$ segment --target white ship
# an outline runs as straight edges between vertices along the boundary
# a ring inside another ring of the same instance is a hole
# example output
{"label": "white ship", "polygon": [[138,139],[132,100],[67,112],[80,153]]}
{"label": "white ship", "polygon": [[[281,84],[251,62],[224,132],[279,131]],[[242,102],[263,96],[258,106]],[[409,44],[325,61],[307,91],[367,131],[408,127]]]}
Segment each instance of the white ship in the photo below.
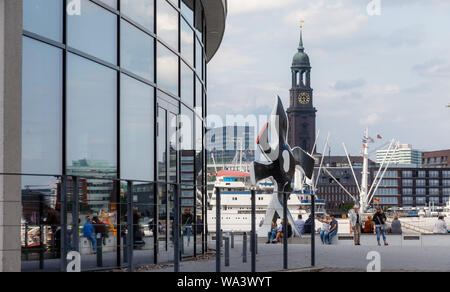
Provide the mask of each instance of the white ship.
{"label": "white ship", "polygon": [[[251,202],[250,179],[250,173],[243,171],[222,170],[217,172],[215,186],[221,188],[221,225],[224,232],[247,232],[251,230]],[[273,196],[274,184],[269,180],[258,183],[256,191],[256,220],[257,230],[265,218],[268,206]],[[310,212],[310,203],[311,194],[306,191],[294,191],[288,201],[288,208],[295,220],[298,216],[302,214],[303,220],[308,219]],[[214,189],[210,202],[211,209],[208,212],[208,230],[215,230],[216,218],[216,194]],[[315,199],[316,215],[321,215],[325,214],[325,201]]]}

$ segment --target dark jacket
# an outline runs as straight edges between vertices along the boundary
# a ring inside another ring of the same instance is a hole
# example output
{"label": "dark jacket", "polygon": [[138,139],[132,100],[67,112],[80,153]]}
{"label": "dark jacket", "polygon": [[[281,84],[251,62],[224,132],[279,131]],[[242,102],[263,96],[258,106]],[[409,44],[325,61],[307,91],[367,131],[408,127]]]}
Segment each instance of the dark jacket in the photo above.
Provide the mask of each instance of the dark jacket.
{"label": "dark jacket", "polygon": [[[375,225],[383,225],[385,223],[386,219],[386,215],[383,213],[375,213],[373,216],[373,220]],[[382,220],[384,219],[385,221]]]}
{"label": "dark jacket", "polygon": [[312,220],[313,219],[309,218],[305,221],[304,229],[304,233],[307,234],[311,234],[312,224]]}

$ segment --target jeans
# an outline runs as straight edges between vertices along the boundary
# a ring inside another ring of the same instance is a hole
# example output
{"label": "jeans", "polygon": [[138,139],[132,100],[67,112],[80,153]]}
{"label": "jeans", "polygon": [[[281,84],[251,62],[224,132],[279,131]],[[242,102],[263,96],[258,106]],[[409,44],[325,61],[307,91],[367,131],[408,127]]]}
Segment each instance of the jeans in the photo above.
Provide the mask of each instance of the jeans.
{"label": "jeans", "polygon": [[384,241],[386,242],[386,236],[384,231],[381,226],[380,227],[376,227],[377,241],[380,242],[380,235],[382,235]]}
{"label": "jeans", "polygon": [[91,235],[87,237],[92,243],[94,253],[95,252],[97,251],[97,243],[96,239],[94,235]]}
{"label": "jeans", "polygon": [[337,230],[332,230],[334,231],[329,232],[328,237],[328,242],[331,246],[332,243],[332,240],[335,235],[337,234]]}
{"label": "jeans", "polygon": [[187,237],[187,242],[189,246],[191,240],[192,226],[186,226],[185,233]]}
{"label": "jeans", "polygon": [[324,230],[321,230],[320,233],[320,237],[323,244],[325,244],[328,239],[328,231]]}
{"label": "jeans", "polygon": [[277,230],[273,229],[272,230],[268,232],[268,237],[267,242],[274,241],[276,237],[276,231]]}

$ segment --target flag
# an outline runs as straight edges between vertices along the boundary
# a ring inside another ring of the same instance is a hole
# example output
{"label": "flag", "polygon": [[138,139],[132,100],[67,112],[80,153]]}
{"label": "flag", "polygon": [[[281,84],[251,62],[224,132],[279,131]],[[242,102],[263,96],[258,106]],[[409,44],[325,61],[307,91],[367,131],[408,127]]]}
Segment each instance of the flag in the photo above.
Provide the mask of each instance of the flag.
{"label": "flag", "polygon": [[379,133],[377,136],[377,139],[382,139],[382,137]]}
{"label": "flag", "polygon": [[362,147],[364,148],[368,148],[369,147],[365,144],[364,143]]}
{"label": "flag", "polygon": [[378,203],[378,204],[382,201],[380,199],[376,198],[374,199],[373,200],[374,203]]}
{"label": "flag", "polygon": [[370,137],[368,139],[368,143],[375,143],[374,139]]}

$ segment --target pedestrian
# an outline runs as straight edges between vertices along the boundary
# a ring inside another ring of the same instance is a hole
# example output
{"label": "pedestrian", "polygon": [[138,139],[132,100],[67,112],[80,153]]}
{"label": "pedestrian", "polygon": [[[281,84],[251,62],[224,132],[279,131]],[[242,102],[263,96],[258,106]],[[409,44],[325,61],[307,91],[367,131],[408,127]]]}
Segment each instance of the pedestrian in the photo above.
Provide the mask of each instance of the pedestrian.
{"label": "pedestrian", "polygon": [[377,237],[378,246],[381,246],[380,239],[381,235],[383,237],[384,243],[385,246],[389,246],[388,245],[385,233],[387,229],[386,226],[387,226],[386,221],[386,216],[382,210],[381,207],[377,207],[376,212],[373,216],[373,219],[375,226]]}
{"label": "pedestrian", "polygon": [[93,252],[96,253],[97,249],[97,242],[95,236],[95,229],[93,225],[89,216],[88,217],[87,215],[85,224],[83,226],[83,236],[90,240],[92,244]]}
{"label": "pedestrian", "polygon": [[283,219],[277,229],[277,234],[275,240],[277,242],[281,242],[281,241],[283,238],[283,228],[284,222]]}
{"label": "pedestrian", "polygon": [[312,231],[312,221],[313,219],[311,214],[308,219],[306,221],[304,225],[304,234],[310,234],[316,231]]}
{"label": "pedestrian", "polygon": [[330,217],[326,215],[325,219],[318,218],[318,221],[322,223],[322,226],[320,232],[320,236],[322,243],[322,244],[326,244],[326,243],[328,239],[328,235],[330,228]]}
{"label": "pedestrian", "polygon": [[364,228],[364,233],[374,234],[373,233],[375,232],[373,218],[372,220],[372,216],[368,216],[367,219],[367,221],[365,221]]}
{"label": "pedestrian", "polygon": [[402,234],[402,228],[401,221],[399,219],[398,215],[396,215],[395,214],[394,219],[391,224],[391,233],[394,234]]}
{"label": "pedestrian", "polygon": [[262,218],[259,223],[259,227],[261,228],[264,224],[264,218]]}
{"label": "pedestrian", "polygon": [[446,223],[444,219],[445,217],[441,215],[442,216],[439,216],[438,220],[435,225],[433,232],[435,234],[445,234],[449,233]]}
{"label": "pedestrian", "polygon": [[271,229],[268,233],[268,236],[266,244],[275,243],[276,243],[275,238],[276,240],[277,231],[277,227],[276,225],[272,220]]}
{"label": "pedestrian", "polygon": [[360,244],[361,230],[361,217],[359,209],[357,205],[355,205],[352,212],[350,212],[350,215],[351,227],[353,231],[354,235],[354,242],[355,246],[362,245]]}
{"label": "pedestrian", "polygon": [[95,231],[96,235],[100,234],[101,236],[103,245],[106,245],[106,225],[96,216],[94,216],[92,222],[93,220],[93,224]]}
{"label": "pedestrian", "polygon": [[332,243],[333,238],[338,232],[338,223],[335,217],[331,215],[330,228],[328,235],[328,244],[331,245]]}
{"label": "pedestrian", "polygon": [[182,224],[184,227],[185,232],[184,233],[187,237],[187,246],[191,245],[190,244],[192,231],[192,226],[194,218],[192,213],[190,209],[185,209],[182,216]]}
{"label": "pedestrian", "polygon": [[298,219],[294,222],[295,226],[300,234],[300,237],[303,233],[304,235],[305,227],[305,222],[302,218],[302,214],[298,215]]}

